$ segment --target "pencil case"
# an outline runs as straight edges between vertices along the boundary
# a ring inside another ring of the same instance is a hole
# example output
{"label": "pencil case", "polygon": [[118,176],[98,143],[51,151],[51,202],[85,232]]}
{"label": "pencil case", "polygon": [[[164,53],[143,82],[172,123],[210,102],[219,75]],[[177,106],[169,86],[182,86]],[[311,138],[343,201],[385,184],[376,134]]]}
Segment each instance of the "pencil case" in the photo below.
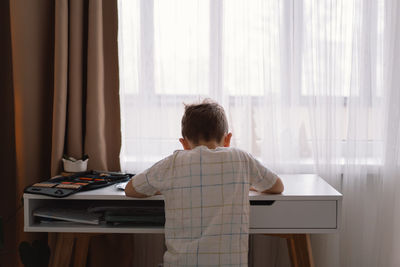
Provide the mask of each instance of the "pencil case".
{"label": "pencil case", "polygon": [[66,197],[72,194],[82,191],[94,190],[112,185],[116,183],[124,182],[129,180],[135,174],[112,173],[104,172],[90,171],[88,172],[76,173],[71,175],[61,176],[56,177],[43,182],[36,183],[29,186],[24,189],[24,193],[38,194],[61,198]]}

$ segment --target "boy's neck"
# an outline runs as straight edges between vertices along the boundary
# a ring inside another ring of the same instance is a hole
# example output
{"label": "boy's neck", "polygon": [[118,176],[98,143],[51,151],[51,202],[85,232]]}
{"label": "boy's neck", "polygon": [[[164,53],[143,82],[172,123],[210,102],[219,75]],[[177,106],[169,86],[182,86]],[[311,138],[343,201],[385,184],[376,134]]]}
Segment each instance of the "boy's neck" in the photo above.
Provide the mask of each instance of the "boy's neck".
{"label": "boy's neck", "polygon": [[193,149],[199,146],[205,146],[210,149],[216,149],[218,147],[224,147],[223,142],[221,143],[216,142],[218,141],[213,140],[211,141],[207,141],[209,142],[204,141],[200,141],[196,144],[190,143],[191,149]]}
{"label": "boy's neck", "polygon": [[221,145],[214,141],[215,142],[200,142],[196,145],[195,145],[191,148],[193,149],[198,146],[205,146],[210,149],[217,149],[215,148],[223,146]]}
{"label": "boy's neck", "polygon": [[230,142],[232,135],[231,133],[227,133],[222,139],[220,142],[213,140],[207,141],[201,140],[197,143],[194,143],[189,140],[190,139],[184,138],[180,138],[179,140],[185,150],[190,150],[195,148],[196,147],[201,146],[205,146],[209,148],[210,149],[215,149],[219,147],[228,147],[230,146]]}

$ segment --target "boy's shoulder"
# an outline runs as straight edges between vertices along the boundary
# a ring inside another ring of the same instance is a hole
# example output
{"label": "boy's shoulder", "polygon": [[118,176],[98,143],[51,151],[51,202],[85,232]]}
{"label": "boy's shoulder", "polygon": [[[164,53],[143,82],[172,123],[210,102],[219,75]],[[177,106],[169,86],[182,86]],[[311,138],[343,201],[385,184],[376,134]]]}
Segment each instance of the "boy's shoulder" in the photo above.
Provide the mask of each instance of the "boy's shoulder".
{"label": "boy's shoulder", "polygon": [[209,156],[217,155],[234,156],[242,158],[244,157],[248,159],[252,157],[250,153],[241,149],[234,147],[218,147],[215,149],[210,149],[205,146],[199,146],[191,150],[175,150],[172,156],[179,157],[189,157],[195,155],[200,155],[200,154],[204,156],[211,155]]}

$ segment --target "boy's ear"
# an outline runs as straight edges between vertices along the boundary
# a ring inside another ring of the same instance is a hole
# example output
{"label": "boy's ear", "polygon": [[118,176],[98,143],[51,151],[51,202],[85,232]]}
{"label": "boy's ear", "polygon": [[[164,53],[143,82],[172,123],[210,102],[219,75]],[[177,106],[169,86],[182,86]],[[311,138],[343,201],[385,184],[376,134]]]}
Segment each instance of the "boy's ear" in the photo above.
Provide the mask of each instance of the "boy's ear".
{"label": "boy's ear", "polygon": [[232,133],[228,133],[224,138],[224,147],[228,147],[230,146],[231,136],[232,138]]}
{"label": "boy's ear", "polygon": [[187,140],[183,138],[180,138],[179,140],[182,145],[185,151],[186,150],[191,150],[191,148]]}

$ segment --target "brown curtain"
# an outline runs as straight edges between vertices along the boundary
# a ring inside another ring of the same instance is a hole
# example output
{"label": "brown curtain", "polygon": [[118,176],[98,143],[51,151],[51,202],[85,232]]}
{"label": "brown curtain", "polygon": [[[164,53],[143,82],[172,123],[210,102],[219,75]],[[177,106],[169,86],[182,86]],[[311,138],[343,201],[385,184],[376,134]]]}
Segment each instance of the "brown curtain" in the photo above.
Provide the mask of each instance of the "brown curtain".
{"label": "brown curtain", "polygon": [[[1,161],[3,173],[1,216],[4,220],[5,236],[5,245],[0,254],[1,266],[21,266],[17,250],[18,244],[22,241],[48,238],[45,234],[23,232],[23,210],[21,200],[24,187],[35,182],[47,179],[61,171],[60,160],[63,153],[80,158],[84,153],[89,155],[89,169],[118,171],[119,167],[120,135],[117,32],[117,0],[42,0],[32,1],[14,0],[12,1],[0,1],[0,33],[4,41],[0,47],[1,58],[0,91],[1,125],[6,125],[5,130],[0,134]],[[119,244],[130,250],[133,243],[132,237],[128,235],[112,236],[105,235],[96,237],[96,244],[90,245],[98,251],[89,258],[90,266],[104,266],[111,259],[118,266],[124,266],[132,261],[130,257],[123,257]]]}
{"label": "brown curtain", "polygon": [[2,56],[0,61],[2,77],[0,87],[1,94],[0,101],[0,107],[4,112],[1,117],[5,120],[5,124],[1,123],[3,133],[1,138],[2,170],[6,175],[2,176],[1,197],[1,216],[4,216],[4,233],[5,245],[0,254],[2,266],[16,266],[20,265],[17,247],[22,240],[47,239],[45,234],[23,233],[23,208],[21,200],[23,192],[25,186],[50,176],[51,126],[51,118],[47,114],[52,114],[53,60],[52,56],[53,50],[53,1],[1,1],[1,50]]}
{"label": "brown curtain", "polygon": [[1,38],[0,45],[0,123],[1,127],[0,133],[0,168],[2,172],[0,191],[0,217],[2,218],[4,227],[1,231],[5,234],[3,248],[0,244],[0,266],[14,266],[12,258],[16,258],[15,250],[13,252],[15,241],[15,219],[17,206],[22,204],[16,201],[17,198],[15,189],[11,193],[10,188],[16,188],[15,171],[15,148],[14,125],[14,108],[12,79],[11,50],[10,20],[9,13],[9,3],[6,1],[0,1],[0,34]]}
{"label": "brown curtain", "polygon": [[55,5],[54,77],[53,125],[52,130],[52,158],[51,171],[53,175],[59,173],[61,168],[59,160],[64,153],[79,158],[84,154],[89,154],[89,169],[108,170],[116,171],[120,169],[119,165],[120,137],[118,66],[117,25],[118,20],[116,1],[92,0],[88,1],[76,0],[56,0]]}
{"label": "brown curtain", "polygon": [[[58,159],[62,157],[63,153],[80,158],[84,153],[89,155],[89,169],[119,171],[120,131],[119,104],[117,25],[118,19],[116,1],[92,0],[88,1],[76,0],[60,0],[55,2],[54,95],[53,107],[60,107],[53,109],[52,146],[52,159]],[[132,250],[132,236],[126,235],[99,235],[91,239],[88,262],[90,266],[109,266],[113,263],[122,266],[129,266],[132,260],[129,254],[124,256],[126,251],[120,249],[120,245],[128,250]],[[51,175],[57,174],[60,170],[60,161],[53,160],[51,164]]]}

